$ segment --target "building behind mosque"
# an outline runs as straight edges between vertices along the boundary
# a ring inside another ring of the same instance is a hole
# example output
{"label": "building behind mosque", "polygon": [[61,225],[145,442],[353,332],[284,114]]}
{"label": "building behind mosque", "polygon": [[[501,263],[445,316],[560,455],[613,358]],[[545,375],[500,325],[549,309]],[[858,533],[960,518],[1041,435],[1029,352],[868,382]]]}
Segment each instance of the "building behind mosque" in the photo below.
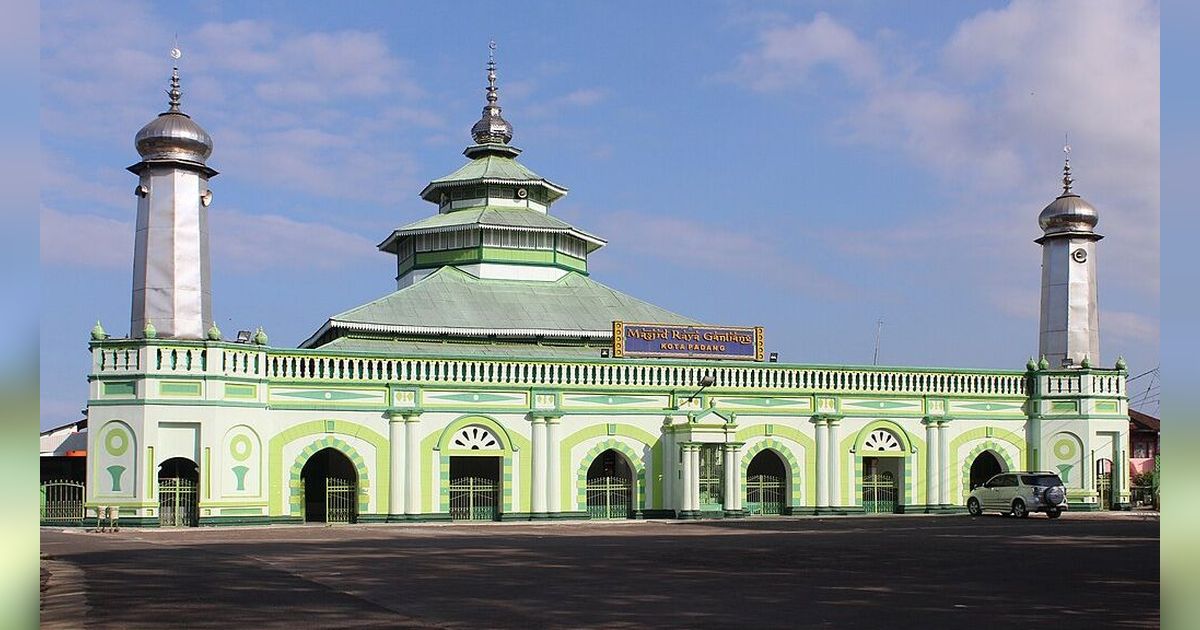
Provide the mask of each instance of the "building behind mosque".
{"label": "building behind mosque", "polygon": [[1101,368],[1096,298],[1097,211],[1073,191],[1068,161],[1062,191],[1039,215],[1043,253],[1039,356],[1023,368],[990,370],[787,364],[763,356],[763,329],[712,326],[612,289],[589,276],[588,261],[607,242],[554,216],[552,207],[568,191],[518,162],[512,126],[501,114],[494,63],[489,63],[487,98],[462,167],[419,191],[437,213],[383,236],[379,250],[396,258],[396,291],[330,317],[298,348],[272,347],[262,328],[229,338],[214,325],[208,227],[213,139],[182,110],[179,73],[172,75],[169,108],[136,133],[137,212],[131,322],[128,337],[112,337],[99,325],[92,331],[85,509],[119,507],[121,524],[154,526],[382,521],[673,518],[727,518],[794,514],[923,513],[961,510],[969,489],[1003,470],[1049,470],[1065,479],[1071,510],[1124,508],[1130,500],[1126,367]]}

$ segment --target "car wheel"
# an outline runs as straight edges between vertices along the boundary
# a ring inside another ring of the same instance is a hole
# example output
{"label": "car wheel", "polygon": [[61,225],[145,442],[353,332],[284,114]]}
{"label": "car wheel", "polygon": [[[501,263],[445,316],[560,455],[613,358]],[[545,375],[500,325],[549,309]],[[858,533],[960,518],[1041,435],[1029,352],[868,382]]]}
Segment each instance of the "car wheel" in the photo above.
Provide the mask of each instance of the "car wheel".
{"label": "car wheel", "polygon": [[980,516],[982,513],[982,509],[980,503],[977,498],[972,497],[968,500],[967,505],[968,512],[973,516]]}
{"label": "car wheel", "polygon": [[1013,516],[1020,518],[1026,518],[1028,515],[1028,511],[1025,504],[1022,500],[1018,499],[1013,502],[1012,511]]}
{"label": "car wheel", "polygon": [[1062,513],[1061,509],[1051,509],[1047,511],[1047,517],[1051,519],[1055,519],[1059,517]]}

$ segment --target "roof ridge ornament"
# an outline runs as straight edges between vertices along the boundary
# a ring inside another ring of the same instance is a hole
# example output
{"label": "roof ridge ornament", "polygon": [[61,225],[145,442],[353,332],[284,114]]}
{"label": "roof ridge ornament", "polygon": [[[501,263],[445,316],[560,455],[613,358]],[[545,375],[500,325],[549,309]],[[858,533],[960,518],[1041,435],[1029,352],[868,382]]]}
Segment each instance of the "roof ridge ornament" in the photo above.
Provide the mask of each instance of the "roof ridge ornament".
{"label": "roof ridge ornament", "polygon": [[496,85],[496,66],[495,57],[496,41],[489,41],[489,60],[487,66],[487,79],[486,98],[487,102],[483,109],[481,117],[471,128],[472,137],[476,144],[508,144],[513,137],[512,126],[501,116],[501,108],[498,104],[498,89]]}
{"label": "roof ridge ornament", "polygon": [[1063,195],[1072,195],[1071,187],[1075,180],[1071,177],[1070,158],[1071,148],[1068,135],[1064,133],[1064,144],[1063,151],[1065,156],[1064,161],[1063,176],[1062,180],[1063,184]]}
{"label": "roof ridge ornament", "polygon": [[167,91],[169,98],[169,112],[182,113],[180,108],[182,92],[180,88],[180,83],[179,70],[177,62],[182,56],[182,52],[178,46],[178,39],[176,35],[173,47],[170,51],[171,58],[177,63],[173,66],[171,82],[170,83],[171,89]]}

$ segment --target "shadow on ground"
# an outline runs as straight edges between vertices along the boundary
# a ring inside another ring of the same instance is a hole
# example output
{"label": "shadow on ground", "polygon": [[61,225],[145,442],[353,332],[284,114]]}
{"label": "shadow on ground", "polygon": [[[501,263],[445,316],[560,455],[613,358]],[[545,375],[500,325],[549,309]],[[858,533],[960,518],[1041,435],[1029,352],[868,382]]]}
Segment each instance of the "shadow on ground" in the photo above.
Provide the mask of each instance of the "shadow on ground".
{"label": "shadow on ground", "polygon": [[83,569],[90,617],[96,626],[272,627],[429,626],[478,627],[810,626],[923,627],[1044,623],[1070,627],[1154,627],[1158,625],[1158,522],[946,518],[757,520],[723,523],[434,528],[376,527],[304,528],[169,533],[124,531],[117,538],[44,532],[43,551]]}

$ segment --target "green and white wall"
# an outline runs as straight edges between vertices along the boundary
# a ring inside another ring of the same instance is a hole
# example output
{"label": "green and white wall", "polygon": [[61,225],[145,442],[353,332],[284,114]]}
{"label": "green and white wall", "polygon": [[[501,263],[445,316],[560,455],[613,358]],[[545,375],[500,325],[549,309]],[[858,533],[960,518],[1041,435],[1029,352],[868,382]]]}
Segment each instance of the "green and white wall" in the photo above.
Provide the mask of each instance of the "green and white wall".
{"label": "green and white wall", "polygon": [[[986,371],[621,360],[527,360],[356,355],[217,342],[147,339],[93,341],[90,407],[88,507],[119,505],[125,524],[157,523],[157,467],[169,457],[186,457],[200,465],[200,524],[298,522],[300,470],[309,455],[327,446],[345,453],[358,471],[360,521],[444,519],[450,456],[481,454],[457,450],[450,440],[462,427],[481,426],[499,439],[492,455],[502,458],[504,518],[586,517],[581,483],[592,460],[609,447],[629,458],[637,480],[637,512],[646,517],[674,517],[688,511],[688,445],[721,444],[737,499],[728,501],[722,514],[737,515],[745,493],[745,471],[753,455],[770,448],[785,462],[788,478],[785,493],[788,513],[848,513],[860,511],[864,456],[887,457],[900,461],[903,511],[943,511],[963,506],[973,457],[988,449],[1009,469],[1046,469],[1060,472],[1068,482],[1072,509],[1096,507],[1094,461],[1112,458],[1120,501],[1129,501],[1126,376],[1123,370]],[[688,402],[703,374],[713,374],[718,382]]]}

